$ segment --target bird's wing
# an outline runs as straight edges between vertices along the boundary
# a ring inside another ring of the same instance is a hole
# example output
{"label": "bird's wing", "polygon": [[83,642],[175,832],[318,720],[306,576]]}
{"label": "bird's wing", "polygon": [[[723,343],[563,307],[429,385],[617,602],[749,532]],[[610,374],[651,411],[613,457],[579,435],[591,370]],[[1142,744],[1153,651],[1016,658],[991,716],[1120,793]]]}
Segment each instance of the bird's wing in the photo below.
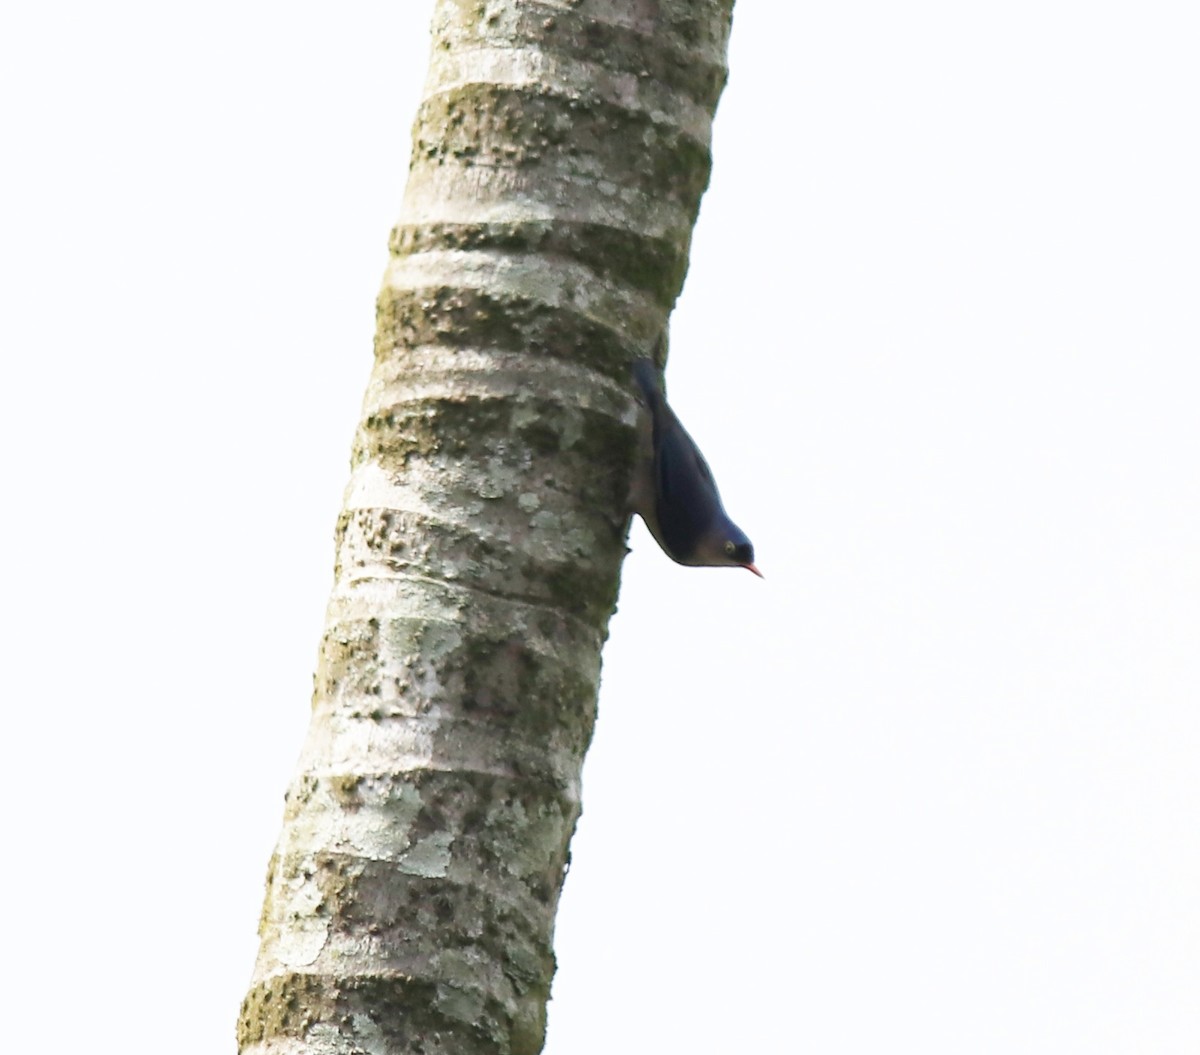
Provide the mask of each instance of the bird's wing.
{"label": "bird's wing", "polygon": [[685,559],[694,552],[697,543],[721,512],[721,502],[711,471],[694,441],[670,411],[670,418],[660,422],[655,434],[655,466],[658,484],[658,519],[663,538],[675,559]]}

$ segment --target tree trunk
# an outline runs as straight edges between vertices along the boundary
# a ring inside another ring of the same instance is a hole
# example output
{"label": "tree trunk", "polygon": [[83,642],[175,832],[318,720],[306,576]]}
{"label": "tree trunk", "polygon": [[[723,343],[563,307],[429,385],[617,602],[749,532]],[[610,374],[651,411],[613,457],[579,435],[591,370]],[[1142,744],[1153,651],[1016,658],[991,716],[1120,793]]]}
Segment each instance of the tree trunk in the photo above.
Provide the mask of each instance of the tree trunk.
{"label": "tree trunk", "polygon": [[268,876],[259,956],[237,1029],[242,1052],[535,1053],[541,1049],[551,976],[554,915],[579,807],[580,771],[594,723],[601,650],[616,597],[623,546],[624,503],[634,446],[630,358],[649,349],[682,285],[691,233],[710,166],[710,123],[723,83],[732,0],[438,0],[427,89],[414,126],[411,170],[378,307],[376,354],[336,538],[335,581],[320,649],[311,723]]}

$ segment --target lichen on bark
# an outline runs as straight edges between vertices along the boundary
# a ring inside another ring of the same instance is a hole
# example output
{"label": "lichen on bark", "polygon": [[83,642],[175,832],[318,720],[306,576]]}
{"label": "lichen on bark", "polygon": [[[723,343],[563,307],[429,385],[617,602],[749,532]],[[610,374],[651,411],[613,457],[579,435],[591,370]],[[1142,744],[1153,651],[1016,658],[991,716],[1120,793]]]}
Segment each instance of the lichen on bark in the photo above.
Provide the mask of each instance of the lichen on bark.
{"label": "lichen on bark", "polygon": [[286,803],[283,829],[269,868],[258,961],[237,1029],[242,1052],[533,1053],[541,1049],[551,977],[554,915],[580,804],[580,771],[594,723],[602,647],[616,599],[635,414],[627,364],[650,347],[683,283],[692,228],[709,172],[710,121],[723,83],[732,0],[440,0],[435,7],[430,75],[414,129],[411,170],[378,305],[375,356],[336,537],[335,580],[319,651],[310,730]]}

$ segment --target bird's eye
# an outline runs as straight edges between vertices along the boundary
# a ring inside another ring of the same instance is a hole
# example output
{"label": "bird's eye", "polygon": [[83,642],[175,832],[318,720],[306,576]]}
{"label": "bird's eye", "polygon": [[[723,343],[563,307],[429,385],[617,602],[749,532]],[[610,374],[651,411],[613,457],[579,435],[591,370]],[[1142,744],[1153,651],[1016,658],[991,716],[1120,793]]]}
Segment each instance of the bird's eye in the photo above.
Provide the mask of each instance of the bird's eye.
{"label": "bird's eye", "polygon": [[736,547],[735,543],[731,540],[725,542],[724,546],[724,550],[726,554],[731,556],[735,553]]}

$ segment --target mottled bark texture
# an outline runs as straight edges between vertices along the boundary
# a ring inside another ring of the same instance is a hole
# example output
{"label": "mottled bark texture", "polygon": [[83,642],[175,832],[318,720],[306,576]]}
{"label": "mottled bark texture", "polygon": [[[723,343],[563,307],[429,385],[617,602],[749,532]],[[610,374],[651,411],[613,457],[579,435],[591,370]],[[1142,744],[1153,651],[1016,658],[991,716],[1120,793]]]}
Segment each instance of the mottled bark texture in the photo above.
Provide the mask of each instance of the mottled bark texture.
{"label": "mottled bark texture", "polygon": [[623,508],[634,444],[629,360],[650,347],[682,285],[693,222],[710,172],[710,120],[723,85],[732,0],[437,0],[430,74],[414,128],[411,169],[378,308],[376,355],[336,539],[336,577],[319,656],[311,729],[287,800],[284,827],[269,870],[258,960],[239,1023],[239,1048],[245,1053],[534,1053],[540,1050],[553,969],[552,925],[579,806],[581,764],[593,730],[600,663],[623,555]]}

